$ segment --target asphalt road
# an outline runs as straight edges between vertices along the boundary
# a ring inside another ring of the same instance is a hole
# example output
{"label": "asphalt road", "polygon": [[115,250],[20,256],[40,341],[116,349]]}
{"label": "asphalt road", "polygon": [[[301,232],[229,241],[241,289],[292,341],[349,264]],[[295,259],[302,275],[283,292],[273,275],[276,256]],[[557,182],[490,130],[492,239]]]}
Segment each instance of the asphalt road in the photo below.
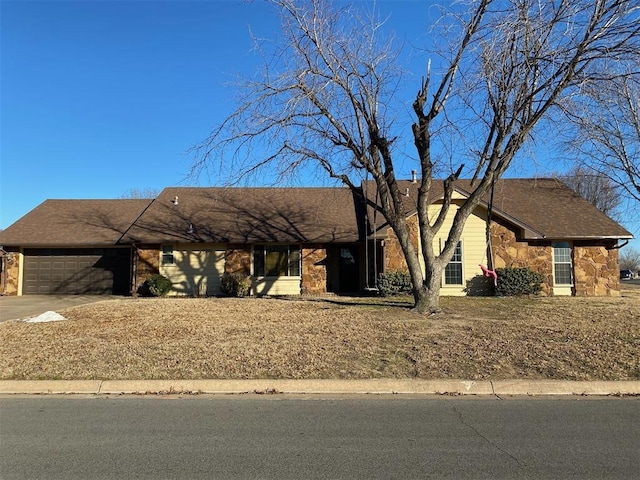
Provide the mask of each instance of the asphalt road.
{"label": "asphalt road", "polygon": [[572,478],[589,479],[636,478],[640,469],[640,398],[492,398],[396,396],[292,397],[278,395],[250,396],[87,397],[0,397],[0,479],[27,479],[370,479],[374,478],[397,479],[557,479]]}

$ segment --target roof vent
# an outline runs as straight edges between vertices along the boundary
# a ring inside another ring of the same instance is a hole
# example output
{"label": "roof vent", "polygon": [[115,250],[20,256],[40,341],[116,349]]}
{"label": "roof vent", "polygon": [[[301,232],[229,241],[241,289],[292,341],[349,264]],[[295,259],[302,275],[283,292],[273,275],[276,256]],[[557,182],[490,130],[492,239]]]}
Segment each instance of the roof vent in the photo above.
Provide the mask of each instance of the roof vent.
{"label": "roof vent", "polygon": [[175,205],[178,205],[179,204],[178,200],[178,196],[176,195],[173,200],[170,201]]}
{"label": "roof vent", "polygon": [[192,226],[194,225],[190,223],[188,228],[186,232],[187,234],[191,235],[195,233],[195,228]]}
{"label": "roof vent", "polygon": [[416,170],[412,170],[411,172],[412,176],[412,183],[416,184],[417,182],[417,172]]}
{"label": "roof vent", "polygon": [[405,192],[405,196],[408,197],[410,196],[410,189],[407,187]]}

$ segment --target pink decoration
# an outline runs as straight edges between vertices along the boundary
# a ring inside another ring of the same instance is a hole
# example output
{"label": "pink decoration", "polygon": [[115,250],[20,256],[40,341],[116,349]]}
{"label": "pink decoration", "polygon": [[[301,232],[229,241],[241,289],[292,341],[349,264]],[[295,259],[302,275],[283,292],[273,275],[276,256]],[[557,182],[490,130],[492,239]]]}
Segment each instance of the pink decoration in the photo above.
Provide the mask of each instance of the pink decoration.
{"label": "pink decoration", "polygon": [[480,267],[483,273],[483,276],[489,278],[493,278],[494,280],[494,285],[497,286],[497,273],[493,270],[489,270],[488,268],[481,264],[479,264]]}

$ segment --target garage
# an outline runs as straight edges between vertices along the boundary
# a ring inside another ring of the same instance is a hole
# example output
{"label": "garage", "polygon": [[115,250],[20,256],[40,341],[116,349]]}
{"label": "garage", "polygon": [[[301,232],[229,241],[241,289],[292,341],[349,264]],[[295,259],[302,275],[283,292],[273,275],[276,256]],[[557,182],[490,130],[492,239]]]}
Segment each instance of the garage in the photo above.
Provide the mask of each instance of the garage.
{"label": "garage", "polygon": [[24,249],[24,269],[23,294],[102,294],[125,295],[130,294],[130,248],[60,248],[56,249]]}

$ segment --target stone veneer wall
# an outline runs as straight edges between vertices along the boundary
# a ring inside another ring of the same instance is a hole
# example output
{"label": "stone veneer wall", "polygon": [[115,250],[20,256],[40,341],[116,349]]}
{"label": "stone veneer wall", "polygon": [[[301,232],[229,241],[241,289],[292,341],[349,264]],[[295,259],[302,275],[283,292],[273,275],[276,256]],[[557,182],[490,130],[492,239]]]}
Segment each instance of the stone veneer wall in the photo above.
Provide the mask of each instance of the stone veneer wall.
{"label": "stone veneer wall", "polygon": [[493,252],[494,268],[520,268],[527,267],[534,271],[541,273],[544,277],[542,288],[542,294],[549,295],[553,295],[553,252],[551,244],[533,244],[517,241],[515,232],[503,225],[492,221],[491,228],[491,241]]}
{"label": "stone veneer wall", "polygon": [[318,245],[312,245],[302,248],[301,252],[302,256],[302,294],[323,294],[327,292],[327,271],[325,261],[327,257],[326,247]]}
{"label": "stone veneer wall", "polygon": [[225,273],[241,273],[245,275],[251,275],[251,249],[249,246],[241,245],[229,245],[225,252],[225,268],[224,266]]}
{"label": "stone veneer wall", "polygon": [[149,278],[153,275],[159,273],[159,269],[161,253],[161,249],[157,246],[142,246],[134,249],[135,253],[134,257],[136,262],[132,288],[132,292],[135,294],[140,286]]}
{"label": "stone veneer wall", "polygon": [[618,253],[617,249],[608,249],[604,246],[594,246],[582,245],[576,244],[573,251],[575,296],[620,296],[619,266]]}
{"label": "stone veneer wall", "polygon": [[4,286],[4,290],[2,293],[7,296],[15,296],[18,294],[19,284],[19,272],[21,257],[22,255],[18,252],[14,252],[8,251],[4,260],[6,271],[1,274],[6,275],[6,282]]}
{"label": "stone veneer wall", "polygon": [[[384,242],[384,271],[386,272],[396,270],[406,271],[408,269],[400,243],[392,228],[387,228],[387,236]],[[407,223],[409,230],[411,240],[417,251],[418,249],[418,220],[416,214],[407,219]]]}

